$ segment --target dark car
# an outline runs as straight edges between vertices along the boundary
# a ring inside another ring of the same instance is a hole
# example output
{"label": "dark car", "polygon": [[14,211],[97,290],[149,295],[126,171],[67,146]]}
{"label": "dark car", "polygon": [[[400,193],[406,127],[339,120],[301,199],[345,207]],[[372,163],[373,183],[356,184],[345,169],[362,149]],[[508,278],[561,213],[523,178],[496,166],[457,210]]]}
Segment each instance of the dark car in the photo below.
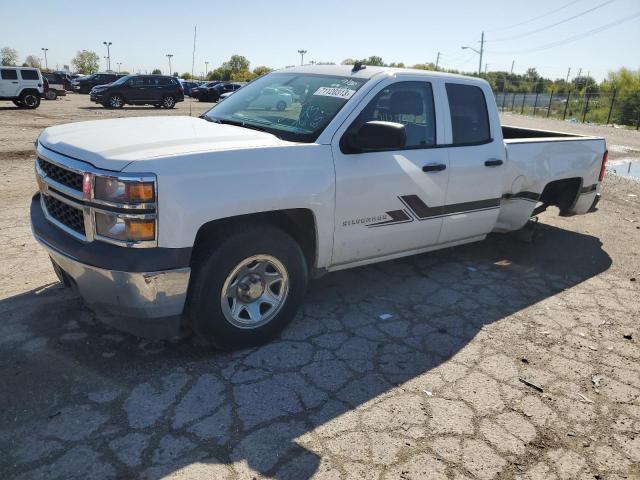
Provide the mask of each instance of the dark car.
{"label": "dark car", "polygon": [[191,90],[199,86],[198,82],[192,81],[180,80],[180,82],[183,88],[184,92],[185,95],[190,96],[191,96]]}
{"label": "dark car", "polygon": [[176,103],[184,101],[184,93],[183,88],[177,78],[169,76],[155,75],[127,75],[110,84],[94,87],[90,93],[90,100],[109,108],[121,108],[124,104],[135,105],[153,105],[157,107],[174,108]]}
{"label": "dark car", "polygon": [[223,83],[222,81],[212,81],[208,82],[200,83],[198,86],[194,87],[190,90],[190,96],[193,98],[199,98],[202,93],[203,95],[205,91],[206,93],[207,88],[210,88],[218,84]]}
{"label": "dark car", "polygon": [[93,87],[108,84],[114,82],[125,75],[121,75],[112,73],[98,73],[76,79],[71,82],[73,91],[79,93],[89,93]]}
{"label": "dark car", "polygon": [[242,85],[234,83],[221,82],[211,86],[206,86],[203,90],[199,92],[198,99],[200,101],[205,101],[216,102],[220,99],[220,95],[224,93],[231,92],[239,89]]}

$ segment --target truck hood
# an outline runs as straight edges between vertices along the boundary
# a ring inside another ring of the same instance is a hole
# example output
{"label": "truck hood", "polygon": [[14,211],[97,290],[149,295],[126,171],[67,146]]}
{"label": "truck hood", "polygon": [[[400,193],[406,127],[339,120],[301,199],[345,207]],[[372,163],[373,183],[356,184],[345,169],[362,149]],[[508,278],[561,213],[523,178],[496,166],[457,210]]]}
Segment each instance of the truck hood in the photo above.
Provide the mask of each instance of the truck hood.
{"label": "truck hood", "polygon": [[81,122],[49,127],[39,136],[39,141],[42,146],[57,153],[90,163],[97,168],[120,171],[132,162],[206,151],[216,151],[234,149],[243,149],[291,144],[271,134],[235,126],[212,123],[196,117],[178,116],[161,116],[157,117],[137,117]]}

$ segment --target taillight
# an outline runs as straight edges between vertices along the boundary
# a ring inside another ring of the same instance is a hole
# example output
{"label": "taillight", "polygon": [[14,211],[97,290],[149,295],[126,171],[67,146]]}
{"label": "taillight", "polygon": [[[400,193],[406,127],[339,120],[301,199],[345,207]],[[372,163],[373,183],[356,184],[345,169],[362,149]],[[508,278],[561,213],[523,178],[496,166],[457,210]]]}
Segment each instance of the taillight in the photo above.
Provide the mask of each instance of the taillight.
{"label": "taillight", "polygon": [[183,93],[184,91],[183,87],[182,86],[178,86],[177,88],[177,92],[179,93]]}
{"label": "taillight", "polygon": [[608,162],[608,150],[605,150],[602,160],[601,168],[598,181],[601,182],[603,181],[605,175],[607,160]]}

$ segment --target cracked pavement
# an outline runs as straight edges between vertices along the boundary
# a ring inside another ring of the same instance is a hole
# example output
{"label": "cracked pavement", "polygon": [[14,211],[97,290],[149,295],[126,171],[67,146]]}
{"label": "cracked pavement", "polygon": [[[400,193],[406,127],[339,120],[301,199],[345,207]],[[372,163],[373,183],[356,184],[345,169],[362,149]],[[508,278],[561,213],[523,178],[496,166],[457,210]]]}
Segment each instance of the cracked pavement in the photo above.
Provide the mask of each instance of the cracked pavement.
{"label": "cracked pavement", "polygon": [[[2,285],[0,291],[0,477],[26,479],[190,478],[225,479],[275,478],[280,479],[492,479],[640,478],[640,298],[638,285],[640,274],[640,184],[609,176],[599,211],[583,217],[559,218],[556,211],[543,214],[533,243],[518,242],[517,235],[492,235],[484,242],[337,273],[312,282],[303,310],[279,339],[261,347],[229,353],[216,352],[189,339],[178,342],[150,342],[117,331],[98,322],[73,291],[59,288],[45,254],[31,238],[28,223],[28,203],[35,186],[30,145],[38,130],[19,126],[32,119],[3,112],[0,122],[18,122],[9,147],[0,145],[0,196],[5,207],[0,223]],[[87,98],[74,95],[60,110],[62,119]],[[54,102],[43,102],[44,115],[55,117]],[[153,110],[137,109],[122,114],[153,114]]]}

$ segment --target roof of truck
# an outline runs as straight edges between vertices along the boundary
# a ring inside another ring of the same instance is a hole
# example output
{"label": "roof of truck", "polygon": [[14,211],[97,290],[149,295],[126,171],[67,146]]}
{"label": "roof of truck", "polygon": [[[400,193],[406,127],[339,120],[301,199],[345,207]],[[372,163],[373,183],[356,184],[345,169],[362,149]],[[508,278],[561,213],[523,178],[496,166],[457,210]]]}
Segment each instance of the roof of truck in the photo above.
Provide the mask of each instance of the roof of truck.
{"label": "roof of truck", "polygon": [[347,76],[357,78],[369,79],[380,74],[394,75],[395,74],[404,74],[421,75],[433,77],[460,78],[464,78],[468,80],[475,80],[479,82],[485,82],[480,78],[429,70],[414,69],[408,68],[399,68],[375,66],[362,66],[365,67],[353,73],[353,65],[305,65],[303,66],[289,67],[279,70],[280,72],[307,73],[342,76]]}

